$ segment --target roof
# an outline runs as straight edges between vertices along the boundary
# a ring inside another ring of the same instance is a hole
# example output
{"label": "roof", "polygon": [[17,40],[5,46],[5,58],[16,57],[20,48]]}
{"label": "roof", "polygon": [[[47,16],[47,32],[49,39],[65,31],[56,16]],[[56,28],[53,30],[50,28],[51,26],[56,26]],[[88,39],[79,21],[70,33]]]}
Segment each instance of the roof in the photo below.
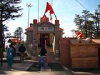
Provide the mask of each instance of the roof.
{"label": "roof", "polygon": [[[91,39],[91,42],[88,41],[88,40],[85,39],[80,39],[80,42],[79,41],[77,38],[70,39],[71,44],[100,44],[100,39]],[[80,43],[81,42],[81,43]]]}
{"label": "roof", "polygon": [[63,29],[59,27],[59,30],[63,30]]}
{"label": "roof", "polygon": [[28,31],[32,31],[33,30],[33,26],[31,25],[29,25],[31,26],[24,30]]}
{"label": "roof", "polygon": [[8,42],[19,43],[24,42],[16,38],[13,39],[9,39]]}

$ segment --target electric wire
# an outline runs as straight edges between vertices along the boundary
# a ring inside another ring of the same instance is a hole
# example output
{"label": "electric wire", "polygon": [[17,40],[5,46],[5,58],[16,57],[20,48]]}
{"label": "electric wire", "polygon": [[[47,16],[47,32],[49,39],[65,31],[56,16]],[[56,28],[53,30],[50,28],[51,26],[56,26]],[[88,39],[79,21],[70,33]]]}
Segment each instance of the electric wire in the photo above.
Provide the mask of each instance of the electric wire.
{"label": "electric wire", "polygon": [[81,3],[77,0],[76,0],[86,11],[88,9]]}

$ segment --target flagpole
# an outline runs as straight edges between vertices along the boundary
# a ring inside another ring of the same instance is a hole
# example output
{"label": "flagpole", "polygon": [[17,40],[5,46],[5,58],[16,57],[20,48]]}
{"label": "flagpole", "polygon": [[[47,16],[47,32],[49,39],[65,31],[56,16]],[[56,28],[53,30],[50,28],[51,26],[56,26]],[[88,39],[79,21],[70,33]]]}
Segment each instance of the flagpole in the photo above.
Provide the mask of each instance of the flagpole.
{"label": "flagpole", "polygon": [[55,13],[55,11],[54,14],[57,21],[57,17]]}
{"label": "flagpole", "polygon": [[53,0],[51,0],[51,6],[53,6]]}
{"label": "flagpole", "polygon": [[[51,0],[51,5],[53,8],[53,0]],[[54,11],[54,15],[57,21],[57,17]]]}
{"label": "flagpole", "polygon": [[38,23],[39,21],[39,0],[38,1]]}
{"label": "flagpole", "polygon": [[[53,0],[51,0],[51,5],[53,8]],[[50,15],[51,19],[51,23],[52,21],[52,15]]]}

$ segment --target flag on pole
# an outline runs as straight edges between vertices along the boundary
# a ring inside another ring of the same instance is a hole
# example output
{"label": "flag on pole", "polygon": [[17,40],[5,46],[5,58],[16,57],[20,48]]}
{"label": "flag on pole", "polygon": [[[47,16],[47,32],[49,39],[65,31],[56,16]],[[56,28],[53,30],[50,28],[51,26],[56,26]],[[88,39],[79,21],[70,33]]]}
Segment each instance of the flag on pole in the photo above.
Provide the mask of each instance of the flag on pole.
{"label": "flag on pole", "polygon": [[45,11],[44,15],[45,14],[49,11],[50,16],[50,20],[52,20],[52,14],[54,14],[56,19],[58,18],[56,16],[51,5],[47,2]]}
{"label": "flag on pole", "polygon": [[51,14],[55,13],[54,12],[52,7],[47,1],[47,4],[45,12],[46,14],[49,10],[50,15]]}

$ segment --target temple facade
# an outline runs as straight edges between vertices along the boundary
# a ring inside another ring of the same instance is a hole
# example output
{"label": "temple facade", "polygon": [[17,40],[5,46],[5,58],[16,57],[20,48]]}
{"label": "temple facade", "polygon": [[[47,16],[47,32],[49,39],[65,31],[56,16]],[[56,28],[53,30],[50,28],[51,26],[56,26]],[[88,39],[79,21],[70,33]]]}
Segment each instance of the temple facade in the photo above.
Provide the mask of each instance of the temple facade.
{"label": "temple facade", "polygon": [[50,47],[48,48],[52,48],[55,54],[55,56],[59,58],[59,41],[63,34],[63,29],[58,26],[60,26],[59,21],[60,20],[55,20],[55,24],[52,23],[48,21],[45,21],[37,22],[36,18],[35,20],[34,18],[33,23],[31,23],[29,28],[26,29],[26,33],[27,39],[26,41],[27,43],[32,45],[32,51],[33,49],[32,53],[33,51],[32,55],[34,56],[38,54],[38,51],[41,46],[45,46],[46,48]]}

